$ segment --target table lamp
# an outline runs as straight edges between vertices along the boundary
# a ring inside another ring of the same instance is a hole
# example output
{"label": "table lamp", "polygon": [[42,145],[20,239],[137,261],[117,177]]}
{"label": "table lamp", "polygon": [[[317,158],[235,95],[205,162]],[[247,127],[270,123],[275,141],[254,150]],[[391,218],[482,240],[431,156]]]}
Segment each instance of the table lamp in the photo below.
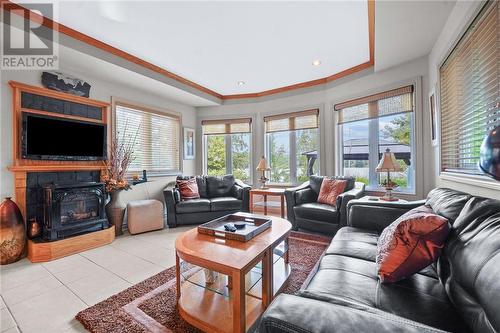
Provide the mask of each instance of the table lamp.
{"label": "table lamp", "polygon": [[391,181],[390,176],[390,172],[394,172],[401,171],[401,167],[395,157],[394,152],[393,154],[388,147],[383,154],[381,159],[376,169],[377,172],[387,172],[387,177],[386,181],[382,184],[385,188],[386,191],[384,196],[380,198],[380,200],[387,201],[396,201],[399,199],[392,196],[392,192],[395,187],[397,187],[397,184]]}
{"label": "table lamp", "polygon": [[266,171],[270,171],[271,169],[267,167],[267,162],[264,156],[263,155],[256,169],[257,171],[261,171],[261,176],[259,180],[260,181],[262,185],[261,188],[263,189],[267,189],[267,187],[265,185],[266,181],[270,180],[264,176]]}

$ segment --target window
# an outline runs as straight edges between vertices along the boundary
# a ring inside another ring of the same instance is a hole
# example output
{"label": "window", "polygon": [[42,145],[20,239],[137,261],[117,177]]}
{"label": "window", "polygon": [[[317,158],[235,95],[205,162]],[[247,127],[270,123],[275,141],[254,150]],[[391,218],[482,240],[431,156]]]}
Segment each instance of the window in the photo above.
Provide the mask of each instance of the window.
{"label": "window", "polygon": [[319,169],[318,155],[319,141],[318,120],[319,110],[315,109],[301,112],[265,117],[266,147],[266,157],[269,163],[270,170],[270,181],[273,183],[295,184],[307,181],[310,174],[317,174]]}
{"label": "window", "polygon": [[203,132],[204,136],[204,149],[205,173],[209,175],[218,175],[233,174],[236,178],[248,183],[251,182],[251,118],[245,118],[243,119],[219,120],[206,120],[202,121]]}
{"label": "window", "polygon": [[365,183],[369,189],[376,190],[386,175],[378,174],[375,170],[384,151],[388,148],[394,153],[401,167],[402,171],[391,173],[391,179],[399,185],[397,190],[405,192],[414,192],[415,185],[414,176],[414,136],[413,132],[414,124],[414,108],[413,86],[412,85],[334,105],[338,113],[338,122],[340,130],[342,158],[342,173],[347,176],[355,176],[357,181]]}
{"label": "window", "polygon": [[128,170],[135,173],[146,169],[149,173],[158,174],[176,173],[180,171],[180,117],[176,115],[163,113],[141,107],[135,106],[121,102],[115,102],[114,124],[115,135],[118,140],[131,140],[129,142],[135,142],[135,147],[133,157],[134,159]]}
{"label": "window", "polygon": [[481,174],[477,166],[480,154],[480,146],[485,135],[493,128],[500,125],[500,3],[496,1],[489,1],[484,7],[455,47],[440,69],[441,142],[441,171],[476,174]]}

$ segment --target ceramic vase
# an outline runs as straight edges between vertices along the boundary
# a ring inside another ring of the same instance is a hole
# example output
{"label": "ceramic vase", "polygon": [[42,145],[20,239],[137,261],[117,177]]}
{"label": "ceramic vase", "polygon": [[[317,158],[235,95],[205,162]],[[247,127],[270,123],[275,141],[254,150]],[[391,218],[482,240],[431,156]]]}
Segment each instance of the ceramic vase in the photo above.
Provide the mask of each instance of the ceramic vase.
{"label": "ceramic vase", "polygon": [[117,236],[123,234],[122,229],[123,220],[125,212],[126,205],[120,198],[119,191],[114,191],[109,193],[110,197],[110,201],[106,204],[105,208],[108,221],[110,224],[115,226],[115,235]]}
{"label": "ceramic vase", "polygon": [[0,264],[3,265],[12,263],[18,261],[23,255],[26,242],[26,231],[24,221],[21,212],[15,202],[12,201],[11,198],[6,198],[0,205]]}

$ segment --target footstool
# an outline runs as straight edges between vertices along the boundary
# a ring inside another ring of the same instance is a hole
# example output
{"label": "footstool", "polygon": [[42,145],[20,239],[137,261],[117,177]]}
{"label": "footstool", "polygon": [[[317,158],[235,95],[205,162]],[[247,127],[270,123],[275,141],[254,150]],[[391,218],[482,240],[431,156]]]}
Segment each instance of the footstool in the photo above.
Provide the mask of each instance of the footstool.
{"label": "footstool", "polygon": [[132,201],[127,204],[128,228],[130,234],[136,234],[165,228],[164,227],[164,210],[162,202],[152,199],[150,200],[142,200]]}

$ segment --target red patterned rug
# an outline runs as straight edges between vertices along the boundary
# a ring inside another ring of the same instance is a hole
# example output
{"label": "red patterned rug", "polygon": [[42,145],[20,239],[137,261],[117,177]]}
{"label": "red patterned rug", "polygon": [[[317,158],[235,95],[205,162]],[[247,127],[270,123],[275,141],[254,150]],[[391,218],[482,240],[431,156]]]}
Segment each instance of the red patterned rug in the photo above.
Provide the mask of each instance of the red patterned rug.
{"label": "red patterned rug", "polygon": [[[78,313],[75,318],[82,323],[85,328],[91,332],[98,333],[110,332],[133,333],[152,332],[156,333],[185,332],[201,332],[186,322],[179,316],[176,305],[175,270],[175,266],[163,271],[93,306]],[[289,243],[291,274],[283,290],[284,293],[292,294],[298,291],[330,242],[331,238],[297,232],[292,232]]]}

